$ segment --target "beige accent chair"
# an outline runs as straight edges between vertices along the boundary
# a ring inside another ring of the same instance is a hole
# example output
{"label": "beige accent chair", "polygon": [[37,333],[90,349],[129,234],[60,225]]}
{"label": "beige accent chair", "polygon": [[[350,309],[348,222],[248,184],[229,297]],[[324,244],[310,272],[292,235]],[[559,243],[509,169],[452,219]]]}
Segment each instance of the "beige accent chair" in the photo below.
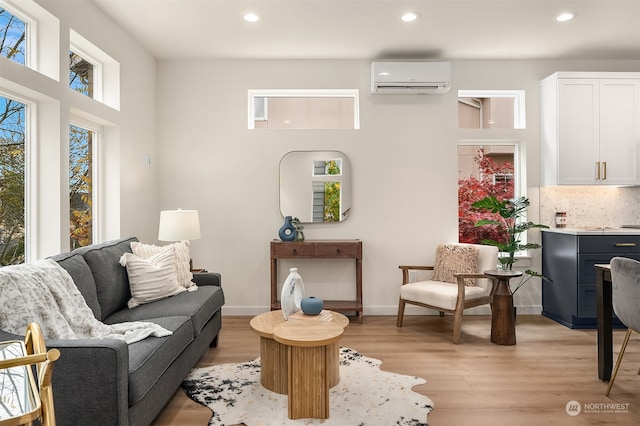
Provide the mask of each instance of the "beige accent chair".
{"label": "beige accent chair", "polygon": [[[468,308],[491,303],[493,288],[493,281],[482,273],[487,270],[495,270],[498,262],[498,249],[494,246],[458,243],[446,243],[438,247],[434,266],[419,266],[399,265],[403,277],[401,286],[397,318],[397,327],[402,327],[405,307],[406,303],[433,309],[439,311],[442,317],[445,312],[454,314],[453,344],[459,344],[461,337],[461,329],[463,310]],[[409,274],[410,270],[427,271],[433,271],[428,280],[409,283]],[[473,252],[477,253],[474,259]]]}
{"label": "beige accent chair", "polygon": [[610,261],[612,284],[612,299],[613,309],[616,315],[624,325],[628,327],[605,395],[609,396],[611,390],[632,332],[640,333],[640,262],[633,259],[621,257],[615,257]]}

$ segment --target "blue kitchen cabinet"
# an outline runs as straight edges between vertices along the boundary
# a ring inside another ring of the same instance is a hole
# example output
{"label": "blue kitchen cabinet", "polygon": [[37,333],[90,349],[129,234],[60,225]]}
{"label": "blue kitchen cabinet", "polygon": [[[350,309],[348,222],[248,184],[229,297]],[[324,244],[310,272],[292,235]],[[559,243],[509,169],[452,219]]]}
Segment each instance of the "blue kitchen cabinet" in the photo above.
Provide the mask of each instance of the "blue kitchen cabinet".
{"label": "blue kitchen cabinet", "polygon": [[[636,233],[629,234],[586,231],[585,232],[566,230],[542,230],[542,274],[553,282],[542,281],[542,295],[543,315],[573,329],[586,329],[597,328],[596,299],[596,283],[595,264],[608,264],[613,257],[618,256],[640,260],[640,235]],[[622,325],[614,316],[614,326]]]}

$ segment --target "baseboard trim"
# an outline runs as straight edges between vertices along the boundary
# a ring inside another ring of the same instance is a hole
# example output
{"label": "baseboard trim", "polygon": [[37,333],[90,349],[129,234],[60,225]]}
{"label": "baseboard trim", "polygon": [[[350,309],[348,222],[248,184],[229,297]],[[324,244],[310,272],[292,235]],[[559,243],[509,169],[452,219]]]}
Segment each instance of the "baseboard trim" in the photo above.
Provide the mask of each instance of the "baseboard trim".
{"label": "baseboard trim", "polygon": [[[269,306],[223,306],[221,314],[231,316],[255,316],[270,310]],[[370,315],[397,316],[397,306],[372,306],[368,307],[364,306],[364,316]],[[405,315],[438,315],[437,311],[415,306],[407,305],[405,311]],[[539,315],[542,311],[542,306],[536,305],[530,306],[517,306],[517,315]],[[490,306],[486,305],[465,310],[465,315],[490,315],[491,311]]]}

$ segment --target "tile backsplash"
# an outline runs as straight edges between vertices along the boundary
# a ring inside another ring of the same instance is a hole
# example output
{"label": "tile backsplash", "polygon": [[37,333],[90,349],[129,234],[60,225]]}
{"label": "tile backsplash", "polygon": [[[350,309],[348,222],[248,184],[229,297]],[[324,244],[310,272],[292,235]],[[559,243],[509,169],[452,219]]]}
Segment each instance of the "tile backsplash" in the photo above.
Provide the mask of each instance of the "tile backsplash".
{"label": "tile backsplash", "polygon": [[559,211],[567,211],[567,227],[581,227],[600,226],[617,227],[621,225],[640,224],[640,187],[574,186],[553,186],[540,188],[540,223],[555,227],[555,213]]}

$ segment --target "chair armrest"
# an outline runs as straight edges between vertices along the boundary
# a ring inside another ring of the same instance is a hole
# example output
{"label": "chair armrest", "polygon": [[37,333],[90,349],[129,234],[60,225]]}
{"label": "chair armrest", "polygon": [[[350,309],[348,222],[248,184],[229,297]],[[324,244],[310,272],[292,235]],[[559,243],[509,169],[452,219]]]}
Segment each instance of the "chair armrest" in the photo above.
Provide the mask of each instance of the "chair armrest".
{"label": "chair armrest", "polygon": [[193,272],[193,281],[197,286],[204,285],[213,285],[221,287],[221,273],[205,272]]}
{"label": "chair armrest", "polygon": [[403,278],[402,281],[402,285],[408,284],[409,280],[409,271],[412,270],[433,270],[434,268],[433,266],[407,265],[399,265],[399,269],[401,269]]}
{"label": "chair armrest", "polygon": [[421,265],[423,266],[407,265],[400,265],[399,268],[403,270],[433,270],[434,268],[434,266],[427,266]]}
{"label": "chair armrest", "polygon": [[492,279],[486,275],[482,273],[454,273],[455,278],[460,278],[464,279],[469,278],[483,278]]}

